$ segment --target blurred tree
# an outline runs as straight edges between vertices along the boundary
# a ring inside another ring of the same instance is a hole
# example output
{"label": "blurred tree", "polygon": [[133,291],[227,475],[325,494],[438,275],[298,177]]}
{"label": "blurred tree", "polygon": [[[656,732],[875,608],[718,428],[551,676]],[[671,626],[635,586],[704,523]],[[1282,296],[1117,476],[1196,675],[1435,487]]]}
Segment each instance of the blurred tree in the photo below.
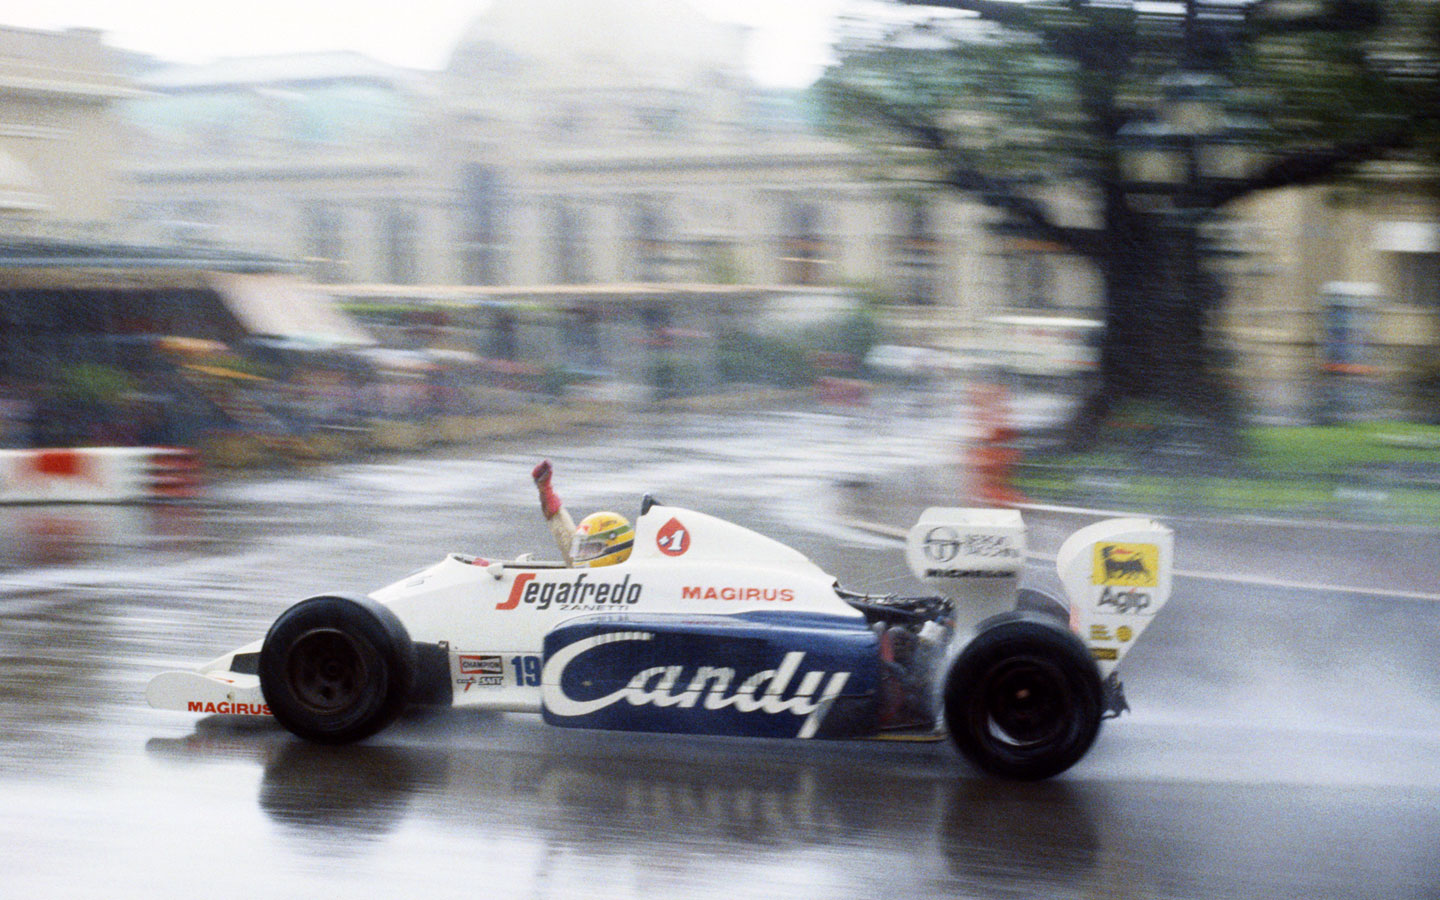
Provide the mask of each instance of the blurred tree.
{"label": "blurred tree", "polygon": [[818,84],[831,118],[849,136],[866,135],[894,161],[999,210],[1002,227],[1064,247],[1094,264],[1102,275],[1105,330],[1098,387],[1068,429],[1071,446],[1092,446],[1135,404],[1164,406],[1203,428],[1218,451],[1237,449],[1238,409],[1210,323],[1224,299],[1225,288],[1204,244],[1228,204],[1262,191],[1353,177],[1365,163],[1386,157],[1440,162],[1440,4],[1426,0],[1184,0],[1175,3],[1122,0],[897,0],[892,6],[931,7],[922,14],[847,20],[835,63]]}

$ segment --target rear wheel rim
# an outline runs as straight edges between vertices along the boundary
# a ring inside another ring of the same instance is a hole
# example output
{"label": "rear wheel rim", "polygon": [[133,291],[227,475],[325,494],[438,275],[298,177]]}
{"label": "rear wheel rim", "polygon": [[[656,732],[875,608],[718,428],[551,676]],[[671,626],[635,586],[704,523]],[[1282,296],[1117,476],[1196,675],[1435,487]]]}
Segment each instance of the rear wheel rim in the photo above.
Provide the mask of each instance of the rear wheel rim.
{"label": "rear wheel rim", "polygon": [[987,673],[979,694],[982,699],[980,710],[983,732],[1011,752],[1030,752],[1054,745],[1070,733],[1073,722],[1074,697],[1063,671],[1048,660],[1031,657],[1005,659]]}
{"label": "rear wheel rim", "polygon": [[294,641],[286,660],[286,676],[297,701],[311,711],[322,714],[333,714],[351,708],[365,697],[370,671],[363,649],[353,637],[340,630],[332,628],[311,629]]}

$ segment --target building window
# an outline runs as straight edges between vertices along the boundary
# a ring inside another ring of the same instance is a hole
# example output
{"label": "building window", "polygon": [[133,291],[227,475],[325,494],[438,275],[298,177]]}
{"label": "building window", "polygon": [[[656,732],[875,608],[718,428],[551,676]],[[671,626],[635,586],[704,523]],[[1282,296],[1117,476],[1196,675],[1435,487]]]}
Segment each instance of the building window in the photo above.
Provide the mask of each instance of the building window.
{"label": "building window", "polygon": [[1062,248],[1044,241],[1017,238],[1010,241],[1004,256],[1006,267],[1007,293],[1010,306],[1027,309],[1046,309],[1056,306],[1053,281],[1053,258]]}
{"label": "building window", "polygon": [[384,213],[383,235],[384,247],[384,269],[386,280],[393,284],[412,284],[415,280],[416,246],[416,217],[409,209],[393,208]]}
{"label": "building window", "polygon": [[491,321],[486,350],[489,357],[496,359],[514,361],[519,357],[519,329],[516,317],[512,312],[502,310],[494,315]]}
{"label": "building window", "polygon": [[938,267],[940,245],[934,234],[929,206],[922,200],[904,203],[900,209],[900,221],[894,249],[901,299],[907,303],[917,305],[933,305],[936,301],[936,271]]}
{"label": "building window", "polygon": [[593,309],[572,309],[569,324],[564,331],[564,338],[568,359],[572,365],[591,370],[599,370],[603,364],[603,357],[601,341],[600,313]]}
{"label": "building window", "polygon": [[588,261],[585,253],[584,238],[585,230],[582,214],[567,202],[560,202],[554,208],[553,243],[555,281],[560,284],[579,284],[588,282]]}
{"label": "building window", "polygon": [[1396,279],[1394,299],[1398,302],[1422,308],[1440,310],[1440,252],[1406,252],[1394,254]]}
{"label": "building window", "polygon": [[665,228],[663,214],[653,203],[641,203],[635,208],[632,220],[633,269],[635,281],[656,283],[666,281],[666,263],[669,252],[668,242],[665,238]]}
{"label": "building window", "polygon": [[803,202],[793,202],[786,207],[781,246],[782,280],[786,283],[800,285],[817,285],[823,283],[823,268],[828,262],[827,255],[828,249],[821,233],[821,213],[818,204]]}
{"label": "building window", "polygon": [[465,170],[462,191],[462,273],[466,283],[476,285],[499,285],[504,283],[504,234],[506,201],[503,183],[498,173],[490,167],[471,166]]}
{"label": "building window", "polygon": [[340,213],[328,204],[317,203],[310,206],[305,214],[306,228],[307,255],[316,281],[333,283],[343,280],[345,265],[343,258],[342,229],[342,219]]}

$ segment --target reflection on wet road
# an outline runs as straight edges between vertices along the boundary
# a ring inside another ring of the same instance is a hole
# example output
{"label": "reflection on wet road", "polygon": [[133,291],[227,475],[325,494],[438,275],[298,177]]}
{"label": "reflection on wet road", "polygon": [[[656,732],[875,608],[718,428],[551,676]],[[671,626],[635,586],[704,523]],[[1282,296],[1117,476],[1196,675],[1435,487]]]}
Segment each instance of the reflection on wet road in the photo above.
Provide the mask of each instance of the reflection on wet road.
{"label": "reflection on wet road", "polygon": [[[573,510],[633,506],[643,491],[735,519],[792,543],[852,586],[909,588],[897,547],[834,525],[834,485],[860,473],[900,476],[954,458],[950,419],[939,414],[924,428],[882,416],[767,414],[738,423],[699,415],[593,432],[583,442],[527,441],[486,456],[391,460],[223,484],[196,506],[82,512],[83,534],[44,525],[39,543],[11,542],[0,598],[0,897],[504,896],[1303,898],[1349,896],[1435,899],[1440,878],[1440,677],[1432,660],[1440,619],[1435,604],[1187,581],[1126,664],[1133,716],[1107,725],[1093,753],[1062,779],[1035,785],[996,782],[968,770],[947,744],[781,743],[551,730],[534,717],[417,711],[366,745],[331,749],[302,744],[269,724],[161,713],[144,706],[143,685],[153,673],[212,657],[260,635],[285,605],[318,590],[368,591],[452,549],[507,555],[549,547],[527,474],[538,455],[556,459],[557,487]],[[915,488],[943,495],[946,475],[919,478]]]}

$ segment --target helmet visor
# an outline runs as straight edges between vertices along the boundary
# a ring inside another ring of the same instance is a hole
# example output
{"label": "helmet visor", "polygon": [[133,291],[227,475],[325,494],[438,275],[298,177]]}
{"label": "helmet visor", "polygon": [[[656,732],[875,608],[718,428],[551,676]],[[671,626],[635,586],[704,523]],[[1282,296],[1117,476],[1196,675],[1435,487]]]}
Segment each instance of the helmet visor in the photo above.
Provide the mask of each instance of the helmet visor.
{"label": "helmet visor", "polygon": [[609,546],[609,542],[601,538],[589,536],[577,536],[572,540],[571,559],[577,562],[589,561],[605,554]]}

